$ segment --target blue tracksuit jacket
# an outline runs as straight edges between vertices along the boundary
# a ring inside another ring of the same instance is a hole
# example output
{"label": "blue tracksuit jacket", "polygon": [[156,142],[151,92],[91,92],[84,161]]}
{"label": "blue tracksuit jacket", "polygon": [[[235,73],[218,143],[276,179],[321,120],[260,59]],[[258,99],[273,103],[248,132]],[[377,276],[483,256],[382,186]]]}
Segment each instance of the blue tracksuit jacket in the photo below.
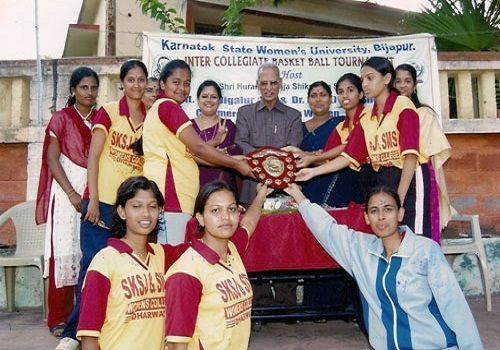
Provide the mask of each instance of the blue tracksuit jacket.
{"label": "blue tracksuit jacket", "polygon": [[305,199],[299,206],[299,210],[307,226],[325,250],[357,281],[361,294],[365,323],[371,346],[376,349],[469,349],[478,350],[483,349],[478,330],[469,307],[452,271],[438,245],[430,239],[415,235],[406,225],[400,228],[405,234],[398,252],[386,260],[382,243],[375,235],[354,231],[343,225],[339,225],[323,208]]}

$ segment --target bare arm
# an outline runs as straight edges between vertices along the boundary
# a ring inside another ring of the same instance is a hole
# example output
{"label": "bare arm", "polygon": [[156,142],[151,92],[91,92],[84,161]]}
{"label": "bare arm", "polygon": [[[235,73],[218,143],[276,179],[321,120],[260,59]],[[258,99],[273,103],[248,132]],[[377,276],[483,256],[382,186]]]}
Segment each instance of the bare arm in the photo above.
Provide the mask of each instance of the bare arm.
{"label": "bare arm", "polygon": [[100,348],[98,343],[98,339],[97,337],[83,336],[81,339],[82,350],[99,350]]}
{"label": "bare arm", "polygon": [[333,159],[340,155],[343,151],[346,145],[342,144],[333,148],[328,150],[328,151],[317,154],[306,154],[297,161],[297,167],[302,168],[306,167],[312,164],[321,164],[326,161]]}
{"label": "bare arm", "polygon": [[403,204],[410,184],[413,178],[417,164],[417,156],[414,154],[407,154],[404,159],[402,172],[397,192],[400,198],[402,204]]}
{"label": "bare arm", "polygon": [[179,135],[180,140],[184,143],[195,156],[215,165],[216,166],[231,168],[246,176],[254,178],[250,167],[246,161],[238,160],[223,154],[213,147],[204,142],[197,134],[192,126],[188,126],[183,129]]}
{"label": "bare arm", "polygon": [[311,168],[305,168],[299,171],[296,176],[296,181],[306,181],[314,177],[321,175],[338,171],[349,166],[350,162],[348,159],[342,156],[339,156],[329,162],[323,164],[317,167]]}
{"label": "bare arm", "polygon": [[167,345],[166,349],[169,350],[187,350],[187,343],[176,343],[168,342]]}
{"label": "bare arm", "polygon": [[196,156],[194,158],[197,164],[204,166],[211,167],[216,167],[216,165],[203,159]]}
{"label": "bare arm", "polygon": [[259,184],[257,187],[257,194],[250,207],[246,211],[244,216],[241,221],[241,225],[247,229],[249,237],[250,239],[253,234],[258,223],[259,219],[261,215],[261,209],[266,198],[273,190],[265,185]]}
{"label": "bare arm", "polygon": [[89,153],[87,168],[87,182],[89,193],[89,204],[87,212],[84,219],[90,221],[95,225],[98,223],[100,215],[99,210],[98,183],[99,164],[99,160],[106,138],[106,133],[101,129],[97,128],[93,130]]}
{"label": "bare arm", "polygon": [[47,149],[47,163],[50,170],[54,178],[68,196],[68,198],[77,211],[80,212],[81,208],[81,195],[76,192],[73,188],[59,160],[61,152],[60,147],[58,140],[54,137],[50,137],[50,141],[49,145]]}

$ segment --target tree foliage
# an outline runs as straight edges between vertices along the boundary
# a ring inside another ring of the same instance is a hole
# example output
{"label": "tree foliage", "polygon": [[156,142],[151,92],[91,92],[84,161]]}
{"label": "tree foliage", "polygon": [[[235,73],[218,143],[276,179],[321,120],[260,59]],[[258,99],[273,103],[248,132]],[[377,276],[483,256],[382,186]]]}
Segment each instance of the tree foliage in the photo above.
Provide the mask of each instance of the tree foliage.
{"label": "tree foliage", "polygon": [[[186,32],[184,20],[176,15],[176,10],[173,8],[168,8],[168,6],[164,0],[136,0],[140,5],[143,14],[144,14],[159,22],[162,30],[168,29],[170,32],[182,33]],[[243,16],[242,11],[246,8],[250,8],[255,6],[257,2],[261,2],[263,0],[230,0],[229,5],[223,15],[223,21],[222,25],[223,29],[222,34],[226,36],[240,36],[244,34],[242,27],[241,22]],[[273,6],[277,6],[285,0],[272,0]]]}
{"label": "tree foliage", "polygon": [[223,29],[222,34],[226,36],[240,36],[244,34],[241,23],[242,15],[243,17],[242,11],[246,8],[255,6],[256,0],[232,0],[224,13]]}
{"label": "tree foliage", "polygon": [[[255,6],[258,2],[262,2],[262,0],[230,0],[229,5],[223,16],[224,17],[222,34],[226,36],[240,36],[245,34],[242,27],[241,22],[243,16],[242,11],[246,8],[250,8]],[[273,5],[277,6],[286,0],[273,0]]]}
{"label": "tree foliage", "polygon": [[140,5],[143,14],[148,16],[157,21],[160,22],[160,28],[164,30],[168,29],[168,31],[176,33],[185,33],[186,31],[183,19],[177,16],[177,12],[175,8],[169,8],[166,2],[159,0],[136,0]]}
{"label": "tree foliage", "polygon": [[500,0],[429,0],[430,4],[424,10],[422,14],[412,17],[408,22],[409,26],[415,30],[423,32],[428,32],[435,35],[437,47],[440,51],[500,51],[500,38],[499,34],[500,26]]}

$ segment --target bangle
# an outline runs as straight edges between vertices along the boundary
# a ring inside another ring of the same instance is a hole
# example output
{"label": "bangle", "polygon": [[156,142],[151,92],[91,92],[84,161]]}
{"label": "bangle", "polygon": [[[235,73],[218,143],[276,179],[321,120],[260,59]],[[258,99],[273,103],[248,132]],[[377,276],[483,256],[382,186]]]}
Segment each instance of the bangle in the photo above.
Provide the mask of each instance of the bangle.
{"label": "bangle", "polygon": [[69,199],[72,195],[76,194],[76,192],[72,187],[72,189],[66,192],[66,193]]}

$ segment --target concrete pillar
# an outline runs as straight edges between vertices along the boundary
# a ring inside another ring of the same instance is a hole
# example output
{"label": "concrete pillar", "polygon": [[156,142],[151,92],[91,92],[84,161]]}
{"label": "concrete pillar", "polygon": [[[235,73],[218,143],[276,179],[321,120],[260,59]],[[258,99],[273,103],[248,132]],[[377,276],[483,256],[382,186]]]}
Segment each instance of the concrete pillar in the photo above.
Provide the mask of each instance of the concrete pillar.
{"label": "concrete pillar", "polygon": [[480,119],[492,118],[497,118],[496,100],[495,79],[495,75],[493,71],[487,71],[480,74],[478,78],[478,93],[479,115]]}
{"label": "concrete pillar", "polygon": [[0,80],[0,127],[11,127],[11,104],[12,100],[11,95],[11,89],[12,79],[6,78]]}
{"label": "concrete pillar", "polygon": [[20,77],[12,79],[12,84],[11,91],[12,95],[11,116],[11,127],[23,127],[28,126],[29,122],[29,82],[23,78]]}
{"label": "concrete pillar", "polygon": [[456,85],[456,91],[457,109],[458,119],[473,119],[474,117],[473,99],[472,90],[472,84],[471,73],[468,71],[460,71],[457,76]]}
{"label": "concrete pillar", "polygon": [[26,195],[26,200],[31,200],[36,199],[39,178],[42,159],[43,142],[30,142],[28,146],[27,157],[27,172]]}
{"label": "concrete pillar", "polygon": [[99,95],[98,99],[99,105],[102,105],[109,102],[114,101],[119,99],[122,95],[117,92],[117,83],[115,79],[112,79],[116,76],[111,75],[101,75],[100,78]]}
{"label": "concrete pillar", "polygon": [[441,115],[442,119],[449,119],[450,116],[449,99],[448,74],[446,71],[440,71],[439,74],[440,91],[441,101]]}

